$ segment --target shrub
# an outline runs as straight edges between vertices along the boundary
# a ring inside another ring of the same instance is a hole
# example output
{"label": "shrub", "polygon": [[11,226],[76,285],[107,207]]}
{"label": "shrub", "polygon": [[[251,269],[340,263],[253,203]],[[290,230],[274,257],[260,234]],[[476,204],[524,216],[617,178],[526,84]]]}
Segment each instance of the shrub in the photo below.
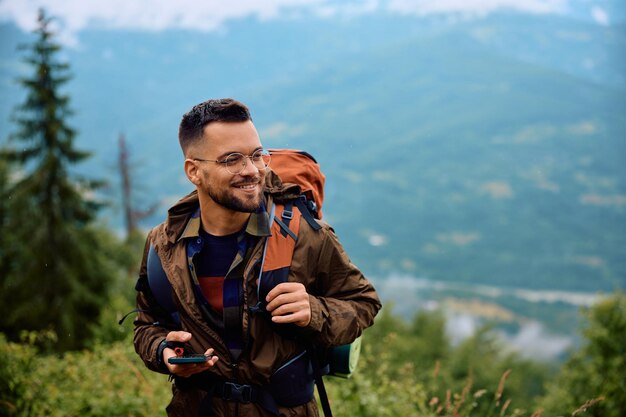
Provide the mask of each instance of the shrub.
{"label": "shrub", "polygon": [[34,347],[27,344],[7,343],[3,337],[0,347],[0,386],[2,414],[7,416],[52,417],[101,417],[126,416],[133,417],[162,415],[163,411],[171,396],[166,376],[153,373],[147,370],[134,352],[130,339],[106,345],[97,345],[91,350],[66,353],[62,355],[39,355]]}

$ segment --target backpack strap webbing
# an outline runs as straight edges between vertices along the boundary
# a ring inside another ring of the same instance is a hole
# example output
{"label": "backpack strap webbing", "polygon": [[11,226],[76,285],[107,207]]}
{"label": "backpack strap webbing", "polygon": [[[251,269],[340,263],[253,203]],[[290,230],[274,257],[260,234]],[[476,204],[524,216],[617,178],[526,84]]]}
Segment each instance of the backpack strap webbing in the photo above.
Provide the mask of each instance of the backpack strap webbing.
{"label": "backpack strap webbing", "polygon": [[321,229],[321,225],[316,221],[314,216],[309,209],[306,198],[305,196],[301,196],[295,200],[295,203],[302,215],[302,216],[313,229],[317,231]]}
{"label": "backpack strap webbing", "polygon": [[147,281],[148,287],[141,290],[149,290],[159,306],[170,315],[172,322],[179,326],[180,324],[180,317],[176,307],[172,298],[172,288],[164,270],[160,258],[156,252],[153,244],[150,244],[147,260]]}
{"label": "backpack strap webbing", "polygon": [[306,348],[311,359],[315,382],[317,389],[320,402],[322,406],[323,413],[325,417],[332,417],[332,412],[330,406],[328,395],[325,388],[322,372],[323,368],[320,363],[318,358],[319,358],[317,350],[313,344],[312,344]]}

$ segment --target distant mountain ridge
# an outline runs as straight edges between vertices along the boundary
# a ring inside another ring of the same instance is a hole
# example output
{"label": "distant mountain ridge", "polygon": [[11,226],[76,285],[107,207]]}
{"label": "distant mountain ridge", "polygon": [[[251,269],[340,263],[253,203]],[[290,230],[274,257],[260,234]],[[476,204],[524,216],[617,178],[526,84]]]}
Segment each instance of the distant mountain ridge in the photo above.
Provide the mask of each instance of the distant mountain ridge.
{"label": "distant mountain ridge", "polygon": [[[180,115],[194,104],[209,97],[234,96],[250,104],[265,146],[306,148],[320,160],[328,178],[325,213],[355,262],[369,274],[379,276],[401,273],[432,279],[527,288],[595,291],[626,287],[626,115],[626,85],[623,61],[606,52],[625,47],[624,27],[596,27],[584,22],[558,17],[501,14],[447,25],[436,19],[366,17],[345,21],[319,20],[268,24],[244,21],[234,24],[226,34],[167,32],[157,34],[85,32],[81,49],[66,51],[76,77],[69,87],[82,146],[93,149],[97,156],[84,169],[95,176],[113,178],[117,136],[123,131],[139,164],[136,180],[145,190],[144,198],[170,201],[192,189],[183,177],[176,135]],[[20,92],[7,81],[22,69],[3,41],[0,74],[3,98],[0,109],[6,114]],[[164,215],[165,207],[146,224],[154,224]],[[10,126],[0,127],[3,138]],[[12,30],[3,24],[2,34]]]}

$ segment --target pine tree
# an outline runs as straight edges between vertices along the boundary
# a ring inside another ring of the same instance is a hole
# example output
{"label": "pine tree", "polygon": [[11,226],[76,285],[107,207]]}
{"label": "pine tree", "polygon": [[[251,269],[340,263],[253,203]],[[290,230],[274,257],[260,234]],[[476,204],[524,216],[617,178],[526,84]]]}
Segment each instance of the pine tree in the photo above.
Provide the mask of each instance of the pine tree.
{"label": "pine tree", "polygon": [[76,131],[67,125],[66,119],[73,114],[69,105],[70,97],[61,93],[60,88],[71,79],[68,64],[56,60],[61,46],[53,41],[54,35],[50,28],[50,19],[40,10],[35,42],[22,48],[29,52],[24,61],[34,70],[32,76],[17,80],[27,91],[25,101],[15,109],[14,121],[19,129],[9,137],[9,142],[16,145],[3,151],[4,158],[20,169],[7,192],[10,196],[2,226],[11,230],[10,238],[12,242],[2,242],[4,248],[11,250],[10,259],[3,255],[0,270],[7,273],[0,278],[0,330],[15,340],[22,330],[52,330],[57,333],[58,343],[53,348],[60,350],[81,347],[89,337],[91,323],[96,321],[101,307],[106,300],[107,284],[110,280],[111,267],[100,251],[99,232],[93,226],[100,204],[87,197],[103,184],[69,173],[72,167],[88,158],[91,154],[75,149]]}
{"label": "pine tree", "polygon": [[[0,283],[2,283],[10,270],[10,260],[12,257],[12,252],[15,248],[15,245],[11,245],[14,241],[11,236],[13,231],[8,226],[8,214],[11,196],[9,190],[9,163],[4,152],[0,152],[0,230],[3,230],[0,234]],[[0,290],[3,290],[2,286],[0,286]]]}

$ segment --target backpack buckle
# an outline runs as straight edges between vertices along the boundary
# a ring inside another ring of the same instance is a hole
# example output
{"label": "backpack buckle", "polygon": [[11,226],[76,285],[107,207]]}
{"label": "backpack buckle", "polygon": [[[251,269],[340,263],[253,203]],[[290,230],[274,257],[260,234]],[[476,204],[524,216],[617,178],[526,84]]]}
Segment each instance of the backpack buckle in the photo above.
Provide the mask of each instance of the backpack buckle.
{"label": "backpack buckle", "polygon": [[249,311],[252,315],[260,313],[266,313],[267,311],[265,307],[266,307],[266,303],[259,301],[256,305],[249,307]]}
{"label": "backpack buckle", "polygon": [[286,208],[284,208],[281,216],[283,220],[289,220],[293,219],[293,211]]}
{"label": "backpack buckle", "polygon": [[252,386],[244,384],[238,384],[230,382],[224,382],[224,391],[221,399],[228,401],[234,401],[245,404],[252,402]]}

